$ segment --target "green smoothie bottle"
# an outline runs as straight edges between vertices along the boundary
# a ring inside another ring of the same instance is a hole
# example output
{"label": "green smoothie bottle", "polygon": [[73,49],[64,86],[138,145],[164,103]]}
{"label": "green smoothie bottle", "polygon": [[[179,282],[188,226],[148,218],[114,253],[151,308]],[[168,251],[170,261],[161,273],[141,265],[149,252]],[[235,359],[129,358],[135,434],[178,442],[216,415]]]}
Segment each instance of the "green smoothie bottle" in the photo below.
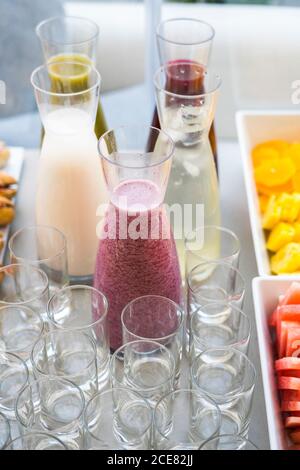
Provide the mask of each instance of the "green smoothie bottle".
{"label": "green smoothie bottle", "polygon": [[[70,75],[64,72],[63,76],[55,72],[55,63],[66,62],[66,71],[69,63],[85,63],[95,64],[97,46],[99,34],[99,27],[92,21],[84,18],[76,17],[63,16],[48,19],[40,23],[36,28],[36,32],[41,42],[45,60],[45,62],[50,63],[49,70],[53,92],[68,93],[74,93],[82,91],[88,87],[89,77],[74,72],[74,64],[70,69]],[[95,124],[95,133],[98,139],[108,129],[101,103],[99,100]],[[42,129],[42,139],[44,132]]]}

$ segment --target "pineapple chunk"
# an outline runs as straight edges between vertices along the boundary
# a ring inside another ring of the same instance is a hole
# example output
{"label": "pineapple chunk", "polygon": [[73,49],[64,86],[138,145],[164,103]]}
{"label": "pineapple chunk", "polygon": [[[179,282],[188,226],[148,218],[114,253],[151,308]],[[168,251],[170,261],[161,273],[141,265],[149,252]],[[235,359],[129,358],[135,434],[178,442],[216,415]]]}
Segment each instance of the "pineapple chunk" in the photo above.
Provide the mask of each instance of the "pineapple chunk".
{"label": "pineapple chunk", "polygon": [[271,232],[267,241],[267,249],[273,252],[276,252],[282,248],[282,247],[291,242],[295,240],[294,239],[296,232],[295,228],[291,225],[283,222],[281,222],[275,226]]}
{"label": "pineapple chunk", "polygon": [[276,197],[275,195],[271,195],[264,216],[262,222],[263,228],[269,230],[273,229],[277,224],[280,220],[281,216],[281,212],[282,208],[277,204]]}
{"label": "pineapple chunk", "polygon": [[273,273],[277,274],[294,273],[300,270],[300,243],[291,242],[293,243],[289,243],[279,250],[276,254],[271,257],[271,269]]}

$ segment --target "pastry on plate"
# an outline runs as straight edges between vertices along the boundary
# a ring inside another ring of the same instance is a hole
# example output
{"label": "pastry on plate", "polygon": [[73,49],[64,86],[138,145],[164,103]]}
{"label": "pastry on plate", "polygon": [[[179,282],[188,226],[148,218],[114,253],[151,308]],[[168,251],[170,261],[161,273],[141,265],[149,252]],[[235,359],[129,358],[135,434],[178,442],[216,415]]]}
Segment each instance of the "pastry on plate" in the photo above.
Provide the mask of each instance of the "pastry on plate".
{"label": "pastry on plate", "polygon": [[4,226],[10,224],[13,220],[15,216],[15,208],[13,202],[9,199],[5,197],[1,196],[0,197],[0,226]]}
{"label": "pastry on plate", "polygon": [[0,252],[1,252],[4,246],[4,236],[3,232],[0,231]]}
{"label": "pastry on plate", "polygon": [[3,196],[10,199],[16,195],[17,191],[18,190],[14,187],[17,183],[16,179],[10,175],[2,171],[0,171],[0,196]]}
{"label": "pastry on plate", "polygon": [[10,151],[8,147],[6,147],[4,142],[2,141],[0,141],[0,168],[3,168],[7,163],[9,159],[10,155]]}

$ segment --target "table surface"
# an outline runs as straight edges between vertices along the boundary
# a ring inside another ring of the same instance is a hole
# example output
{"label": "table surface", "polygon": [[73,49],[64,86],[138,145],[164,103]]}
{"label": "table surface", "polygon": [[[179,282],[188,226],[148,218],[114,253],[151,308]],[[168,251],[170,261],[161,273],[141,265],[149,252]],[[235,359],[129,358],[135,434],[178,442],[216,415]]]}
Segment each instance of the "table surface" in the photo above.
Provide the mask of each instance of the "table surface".
{"label": "table surface", "polygon": [[[259,354],[251,287],[252,279],[257,275],[257,271],[248,212],[246,196],[242,171],[242,165],[238,143],[234,141],[220,141],[219,146],[219,162],[220,184],[222,216],[222,224],[235,232],[241,241],[241,252],[240,269],[246,279],[246,296],[244,309],[252,321],[252,337],[250,345],[249,357],[253,362],[257,371],[257,384],[254,397],[252,419],[250,428],[249,437],[260,449],[269,449],[269,441],[263,389],[259,358]],[[20,228],[34,223],[34,208],[38,154],[38,150],[25,150],[25,158],[22,176],[17,201],[17,216],[11,228],[11,233]]]}

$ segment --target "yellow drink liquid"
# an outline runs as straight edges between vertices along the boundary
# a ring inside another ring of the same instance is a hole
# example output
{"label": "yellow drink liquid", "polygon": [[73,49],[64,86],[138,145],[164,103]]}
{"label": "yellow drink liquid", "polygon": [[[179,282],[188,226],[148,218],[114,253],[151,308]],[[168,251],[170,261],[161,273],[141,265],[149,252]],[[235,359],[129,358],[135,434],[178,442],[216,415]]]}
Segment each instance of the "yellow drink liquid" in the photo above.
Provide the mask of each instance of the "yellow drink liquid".
{"label": "yellow drink liquid", "polygon": [[[91,60],[87,56],[73,53],[75,54],[61,54],[53,56],[49,59],[48,63],[53,63],[53,65],[49,66],[49,74],[51,78],[52,88],[53,92],[58,93],[74,93],[82,91],[89,88],[89,78],[87,73],[80,73],[80,65],[76,71],[76,65],[67,63],[73,62],[85,64],[91,64]],[[95,123],[95,133],[98,139],[104,133],[108,130],[108,128],[100,101],[99,100]],[[63,75],[57,71],[54,63],[66,63],[66,66],[63,71]],[[44,129],[42,129],[42,139],[44,135]],[[68,66],[70,69],[70,73],[68,73]]]}

